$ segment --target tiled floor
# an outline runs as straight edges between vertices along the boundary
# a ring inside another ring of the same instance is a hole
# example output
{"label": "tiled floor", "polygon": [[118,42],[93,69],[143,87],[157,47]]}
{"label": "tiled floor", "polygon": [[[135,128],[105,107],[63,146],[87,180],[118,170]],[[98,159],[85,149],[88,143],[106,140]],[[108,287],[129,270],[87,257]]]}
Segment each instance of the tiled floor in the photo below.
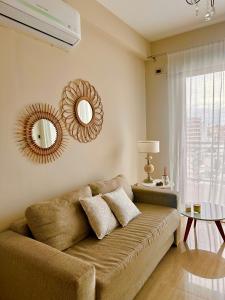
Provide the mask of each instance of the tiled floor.
{"label": "tiled floor", "polygon": [[[178,248],[172,247],[158,266],[135,299],[136,300],[199,300],[203,299],[212,300],[225,300],[225,243],[223,243],[215,224],[210,222],[202,222],[198,221],[195,231],[192,227],[186,244],[182,242]],[[225,225],[223,225],[224,231],[225,229]]]}

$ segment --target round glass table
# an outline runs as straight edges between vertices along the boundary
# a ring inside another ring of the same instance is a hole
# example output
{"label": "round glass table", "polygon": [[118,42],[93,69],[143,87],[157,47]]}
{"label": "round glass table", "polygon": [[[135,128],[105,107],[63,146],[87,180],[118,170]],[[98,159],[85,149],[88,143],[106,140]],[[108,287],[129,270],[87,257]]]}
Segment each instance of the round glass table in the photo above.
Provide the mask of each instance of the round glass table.
{"label": "round glass table", "polygon": [[196,226],[197,220],[206,221],[214,221],[222,237],[224,242],[225,242],[225,235],[220,221],[225,220],[225,206],[221,206],[221,205],[204,202],[201,203],[200,213],[194,212],[192,204],[191,211],[192,212],[186,212],[185,210],[181,210],[180,213],[188,218],[184,237],[184,242],[186,242],[191,226],[194,220],[194,229]]}

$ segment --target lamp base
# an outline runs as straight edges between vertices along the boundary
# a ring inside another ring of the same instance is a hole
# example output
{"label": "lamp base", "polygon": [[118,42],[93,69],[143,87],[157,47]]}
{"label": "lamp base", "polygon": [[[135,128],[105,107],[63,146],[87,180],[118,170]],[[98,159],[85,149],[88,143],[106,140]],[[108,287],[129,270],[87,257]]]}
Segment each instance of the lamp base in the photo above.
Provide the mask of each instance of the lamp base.
{"label": "lamp base", "polygon": [[154,181],[151,177],[149,178],[147,178],[142,182],[147,183],[153,183]]}
{"label": "lamp base", "polygon": [[147,177],[144,181],[144,183],[152,183],[154,182],[151,176],[151,175],[154,171],[154,165],[152,164],[151,163],[152,158],[148,152],[147,154],[147,158],[146,156],[147,163],[144,167],[144,171],[147,173]]}

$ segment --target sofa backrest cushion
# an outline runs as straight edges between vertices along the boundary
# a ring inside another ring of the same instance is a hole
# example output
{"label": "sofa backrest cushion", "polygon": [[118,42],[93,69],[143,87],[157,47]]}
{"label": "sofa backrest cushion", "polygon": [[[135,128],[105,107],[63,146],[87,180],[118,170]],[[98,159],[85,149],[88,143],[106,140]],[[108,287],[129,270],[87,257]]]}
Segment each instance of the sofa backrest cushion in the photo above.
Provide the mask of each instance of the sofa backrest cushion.
{"label": "sofa backrest cushion", "polygon": [[90,229],[87,218],[80,204],[79,199],[81,197],[91,197],[91,190],[89,186],[87,186],[72,192],[68,193],[63,196],[29,206],[25,213],[29,227],[35,239],[39,241],[47,244],[61,251],[66,249],[85,238],[89,235]]}
{"label": "sofa backrest cushion", "polygon": [[111,192],[112,192],[118,188],[121,187],[124,189],[129,198],[133,201],[134,196],[133,195],[132,189],[124,175],[119,175],[110,180],[103,180],[94,182],[90,184],[93,196],[100,194],[105,194]]}

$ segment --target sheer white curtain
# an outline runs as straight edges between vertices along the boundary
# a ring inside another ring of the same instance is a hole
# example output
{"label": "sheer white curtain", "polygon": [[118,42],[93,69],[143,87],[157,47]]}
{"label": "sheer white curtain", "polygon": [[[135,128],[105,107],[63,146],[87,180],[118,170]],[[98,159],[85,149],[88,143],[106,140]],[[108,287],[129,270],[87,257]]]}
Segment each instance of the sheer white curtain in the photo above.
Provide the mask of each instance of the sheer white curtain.
{"label": "sheer white curtain", "polygon": [[180,193],[180,198],[182,202],[204,201],[225,204],[225,41],[220,41],[209,45],[171,54],[168,57],[168,79],[170,126],[170,176],[175,185],[175,190]]}

